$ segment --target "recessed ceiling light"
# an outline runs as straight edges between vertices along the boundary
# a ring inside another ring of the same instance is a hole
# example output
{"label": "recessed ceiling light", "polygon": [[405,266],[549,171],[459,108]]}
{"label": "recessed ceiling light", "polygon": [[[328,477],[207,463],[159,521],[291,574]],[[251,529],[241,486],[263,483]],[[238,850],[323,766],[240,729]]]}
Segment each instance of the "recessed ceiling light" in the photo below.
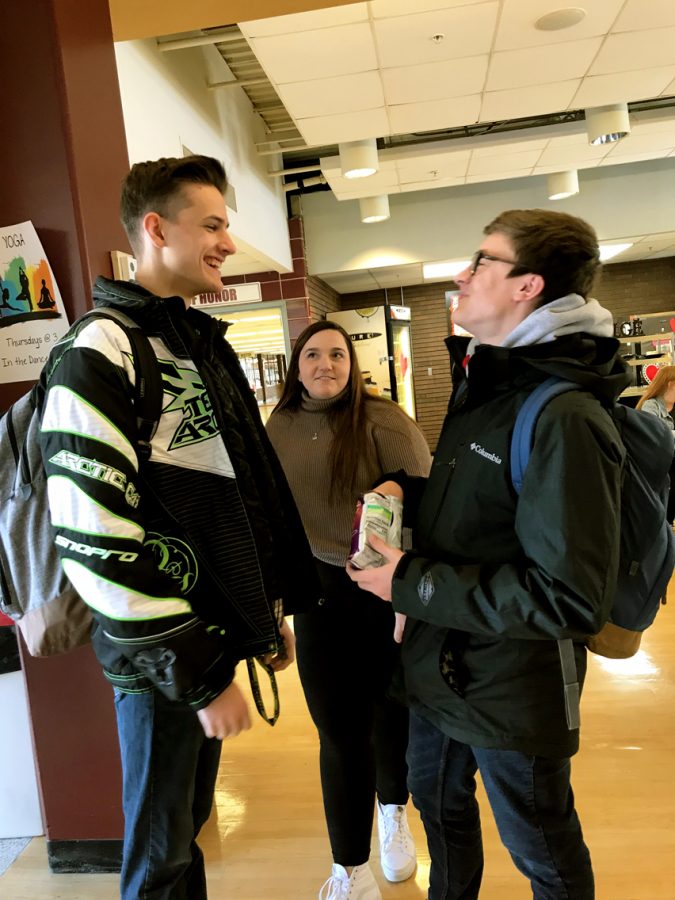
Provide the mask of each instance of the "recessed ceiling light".
{"label": "recessed ceiling light", "polygon": [[470,265],[470,260],[463,260],[459,261],[448,261],[423,264],[423,276],[425,280],[435,278],[450,278],[460,273]]}
{"label": "recessed ceiling light", "polygon": [[599,246],[601,261],[606,261],[623,252],[633,246],[632,241],[627,243],[605,244]]}
{"label": "recessed ceiling light", "polygon": [[586,10],[578,7],[557,9],[542,16],[533,24],[536,29],[544,31],[557,31],[572,27],[582,21],[586,16]]}

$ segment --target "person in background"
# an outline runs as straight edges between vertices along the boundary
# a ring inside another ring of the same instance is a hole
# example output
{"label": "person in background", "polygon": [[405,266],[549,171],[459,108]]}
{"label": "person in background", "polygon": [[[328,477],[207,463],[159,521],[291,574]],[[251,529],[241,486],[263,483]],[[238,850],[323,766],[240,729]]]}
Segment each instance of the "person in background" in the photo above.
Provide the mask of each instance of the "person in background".
{"label": "person in background", "polygon": [[[675,366],[662,366],[658,371],[654,379],[645,391],[638,403],[636,408],[657,416],[668,424],[675,436],[675,422],[671,414],[675,403]],[[670,473],[671,486],[667,506],[667,518],[672,527],[675,516],[675,456]]]}
{"label": "person in background", "polygon": [[426,441],[414,422],[393,401],[367,394],[351,341],[344,329],[328,320],[311,324],[298,338],[292,353],[282,395],[267,424],[268,433],[286,474],[308,536],[322,586],[322,599],[309,611],[295,618],[299,671],[308,706],[320,737],[320,767],[323,798],[334,863],[331,874],[318,896],[324,900],[377,900],[382,897],[368,862],[376,795],[382,870],[390,882],[410,878],[416,867],[415,847],[406,820],[408,716],[406,708],[386,695],[400,653],[393,636],[395,619],[392,609],[353,585],[345,572],[357,499],[388,472],[402,470],[411,475],[427,475],[431,461]]}
{"label": "person in background", "polygon": [[[475,775],[479,771],[501,838],[519,871],[529,880],[534,900],[594,900],[594,877],[571,787],[571,757],[579,749],[578,701],[586,671],[586,637],[601,630],[611,610],[619,565],[621,488],[625,451],[611,416],[602,408],[620,395],[631,379],[613,334],[612,316],[590,296],[600,260],[597,236],[588,222],[550,209],[506,210],[485,227],[483,239],[469,266],[455,277],[460,290],[454,320],[475,337],[446,339],[453,364],[453,391],[429,478],[418,504],[402,479],[404,510],[413,515],[415,552],[402,552],[373,537],[370,545],[388,560],[381,568],[349,572],[354,580],[407,616],[402,649],[405,689],[411,708],[409,760],[411,794],[424,822],[431,859],[429,900],[475,900],[479,895],[483,869],[483,848]],[[582,388],[553,398],[542,411],[519,497],[513,488],[509,463],[511,439],[518,410],[537,385],[553,375],[576,382]]]}
{"label": "person in background", "polygon": [[191,156],[136,163],[123,181],[120,214],[138,265],[135,283],[98,278],[93,289],[95,307],[121,310],[148,335],[162,380],[163,406],[148,462],[140,462],[137,444],[138,424],[133,403],[136,376],[129,338],[116,321],[90,317],[56,346],[50,359],[41,438],[52,522],[63,569],[94,615],[92,645],[114,692],[123,774],[124,845],[121,878],[121,900],[205,900],[207,893],[204,859],[196,839],[211,810],[222,742],[251,727],[248,704],[234,677],[237,660],[259,655],[276,671],[294,660],[294,636],[283,614],[300,611],[319,596],[311,553],[285,477],[268,440],[244,373],[217,320],[190,306],[194,295],[221,289],[220,267],[236,249],[230,234],[224,195],[228,183],[221,163],[207,156]]}

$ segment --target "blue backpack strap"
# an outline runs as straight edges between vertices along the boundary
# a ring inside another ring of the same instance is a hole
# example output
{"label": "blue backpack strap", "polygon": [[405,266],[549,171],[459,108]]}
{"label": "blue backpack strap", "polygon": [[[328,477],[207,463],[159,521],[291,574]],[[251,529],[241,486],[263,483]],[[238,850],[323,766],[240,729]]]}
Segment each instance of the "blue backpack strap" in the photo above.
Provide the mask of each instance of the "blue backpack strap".
{"label": "blue backpack strap", "polygon": [[519,495],[522,489],[523,480],[526,472],[534,439],[534,434],[537,421],[543,409],[552,398],[571,390],[579,390],[580,386],[570,381],[551,376],[535,388],[529,395],[521,407],[515,420],[510,452],[511,479],[515,491]]}
{"label": "blue backpack strap", "polygon": [[[515,421],[510,450],[511,477],[514,490],[520,494],[531,451],[534,441],[534,434],[538,418],[546,404],[555,397],[567,391],[581,389],[578,384],[551,376],[535,388],[526,399],[519,411]],[[569,638],[557,641],[564,686],[565,709],[568,728],[571,730],[580,728],[580,689],[576,667],[573,642]]]}

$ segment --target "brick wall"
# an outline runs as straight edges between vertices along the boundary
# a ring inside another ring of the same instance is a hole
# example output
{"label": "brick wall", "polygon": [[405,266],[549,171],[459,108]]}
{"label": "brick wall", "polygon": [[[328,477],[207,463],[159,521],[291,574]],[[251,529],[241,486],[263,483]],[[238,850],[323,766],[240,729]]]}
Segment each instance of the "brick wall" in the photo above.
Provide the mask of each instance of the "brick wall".
{"label": "brick wall", "polygon": [[263,301],[284,301],[288,318],[289,334],[292,344],[305,327],[312,321],[310,307],[303,226],[302,220],[299,216],[289,219],[289,231],[293,268],[292,273],[282,274],[275,271],[260,272],[245,276],[234,276],[222,279],[224,286],[231,284],[260,282]]}
{"label": "brick wall", "polygon": [[611,311],[616,321],[623,321],[631,315],[675,310],[675,257],[666,257],[657,260],[610,264],[604,267],[594,293],[598,300]]}
{"label": "brick wall", "polygon": [[[411,329],[414,385],[417,421],[430,446],[434,451],[446,410],[451,388],[449,358],[443,340],[448,334],[448,324],[445,308],[445,290],[457,289],[453,282],[406,287],[394,297],[388,297],[396,305],[405,305],[411,307]],[[342,295],[342,309],[347,309],[383,305],[385,301],[385,293],[382,289],[363,293]]]}
{"label": "brick wall", "polygon": [[341,295],[321,279],[315,276],[308,276],[307,280],[311,319],[315,321],[325,318],[326,313],[341,310]]}
{"label": "brick wall", "polygon": [[[438,282],[433,284],[404,287],[402,297],[397,290],[394,304],[411,306],[414,380],[418,422],[431,448],[435,448],[446,409],[451,387],[448,353],[442,340],[449,334],[445,308],[445,291],[457,289],[454,282]],[[630,315],[675,310],[675,256],[661,259],[605,266],[595,292],[597,299],[611,311],[616,321],[622,321]],[[341,309],[350,309],[385,304],[385,290],[341,295]]]}

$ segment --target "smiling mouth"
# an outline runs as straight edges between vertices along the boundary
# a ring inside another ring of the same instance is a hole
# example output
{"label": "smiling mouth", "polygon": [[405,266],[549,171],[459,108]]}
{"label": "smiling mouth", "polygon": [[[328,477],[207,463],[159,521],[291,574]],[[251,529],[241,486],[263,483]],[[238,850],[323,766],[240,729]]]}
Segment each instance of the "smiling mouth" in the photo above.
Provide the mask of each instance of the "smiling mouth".
{"label": "smiling mouth", "polygon": [[215,270],[219,270],[224,261],[214,257],[205,258],[206,265]]}

